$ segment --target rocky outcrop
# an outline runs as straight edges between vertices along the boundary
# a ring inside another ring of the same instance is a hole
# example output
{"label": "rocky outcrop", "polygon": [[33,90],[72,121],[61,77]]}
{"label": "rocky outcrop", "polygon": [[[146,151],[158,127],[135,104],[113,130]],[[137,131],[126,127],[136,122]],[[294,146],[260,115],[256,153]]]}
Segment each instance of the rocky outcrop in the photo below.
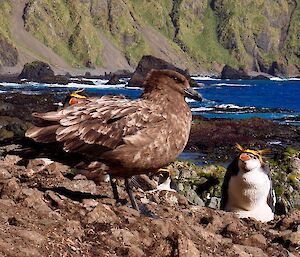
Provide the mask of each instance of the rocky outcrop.
{"label": "rocky outcrop", "polygon": [[166,62],[166,61],[156,57],[149,55],[145,56],[143,56],[138,65],[136,69],[128,83],[128,86],[137,87],[141,87],[143,86],[143,82],[146,76],[151,69],[167,69],[174,70],[184,75],[189,81],[192,87],[193,86],[197,86],[197,83],[193,80],[191,79],[189,73],[188,75],[188,71],[185,71],[177,67],[170,63]]}
{"label": "rocky outcrop", "polygon": [[[283,49],[288,42],[287,38],[289,33],[295,33],[289,30],[297,5],[295,1],[288,1],[274,2],[266,1],[261,5],[256,2],[252,2],[252,7],[246,3],[234,4],[229,1],[222,1],[214,0],[212,6],[214,10],[220,18],[218,22],[218,36],[219,42],[235,56],[237,60],[242,61],[245,67],[248,69],[260,72],[266,72],[272,67],[272,63],[279,60],[282,60],[286,53]],[[285,61],[285,66],[289,63]],[[294,64],[298,63],[293,61]]]}
{"label": "rocky outcrop", "polygon": [[237,70],[228,65],[225,65],[221,73],[221,79],[240,79],[247,80],[252,78],[243,70]]}
{"label": "rocky outcrop", "polygon": [[283,78],[287,77],[288,73],[286,65],[285,65],[281,63],[281,64],[277,62],[273,62],[270,68],[269,67],[269,71],[268,73],[274,76]]}
{"label": "rocky outcrop", "polygon": [[40,61],[36,61],[29,63],[25,64],[23,69],[20,75],[19,76],[20,79],[26,79],[32,81],[38,81],[44,78],[48,77],[52,77],[54,76],[54,72],[50,66],[50,65]]}
{"label": "rocky outcrop", "polygon": [[68,79],[64,76],[63,75],[59,75],[55,76],[54,72],[50,66],[49,64],[39,61],[35,61],[30,63],[25,64],[22,71],[18,77],[20,79],[25,79],[30,81],[34,81],[44,83],[54,84],[52,83],[66,84],[68,83]]}
{"label": "rocky outcrop", "polygon": [[115,74],[112,74],[110,78],[106,84],[107,85],[114,85],[121,84],[123,83],[119,80],[119,76]]}
{"label": "rocky outcrop", "polygon": [[299,140],[300,127],[279,124],[270,120],[260,119],[256,118],[240,120],[228,120],[224,119],[218,120],[211,120],[199,117],[194,121],[195,125],[192,126],[189,140],[187,148],[195,151],[199,151],[209,154],[208,158],[218,159],[227,162],[229,154],[234,154],[235,150],[234,146],[237,142],[243,145],[250,145],[253,147],[262,148],[268,148],[267,143],[271,141],[280,142],[285,145],[292,145],[295,149],[300,149]]}

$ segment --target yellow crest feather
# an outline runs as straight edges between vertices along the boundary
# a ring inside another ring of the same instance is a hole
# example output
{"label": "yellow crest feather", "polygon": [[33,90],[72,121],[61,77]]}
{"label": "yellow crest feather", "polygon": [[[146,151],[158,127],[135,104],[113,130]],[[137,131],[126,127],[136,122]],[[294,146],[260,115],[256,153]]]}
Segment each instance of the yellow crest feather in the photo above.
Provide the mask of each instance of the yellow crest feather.
{"label": "yellow crest feather", "polygon": [[87,97],[79,94],[85,90],[83,89],[79,89],[75,91],[70,93],[70,96],[73,97],[81,99],[86,99]]}
{"label": "yellow crest feather", "polygon": [[248,149],[243,147],[239,144],[237,142],[236,147],[240,152],[249,153],[253,154],[260,157],[260,158],[264,158],[266,157],[262,155],[264,154],[268,154],[272,152],[269,149],[257,150]]}

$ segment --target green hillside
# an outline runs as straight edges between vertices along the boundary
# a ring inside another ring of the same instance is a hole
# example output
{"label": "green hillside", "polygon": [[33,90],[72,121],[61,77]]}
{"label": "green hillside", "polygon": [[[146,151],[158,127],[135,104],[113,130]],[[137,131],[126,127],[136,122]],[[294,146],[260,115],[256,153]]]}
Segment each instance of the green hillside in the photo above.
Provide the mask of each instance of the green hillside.
{"label": "green hillside", "polygon": [[[297,23],[300,17],[300,8],[296,1],[283,0],[279,1],[263,0],[249,1],[240,1],[218,0],[209,1],[195,0],[98,0],[59,0],[55,1],[43,0],[29,0],[23,15],[25,29],[35,37],[55,52],[74,67],[105,67],[106,63],[103,58],[104,44],[101,34],[105,36],[114,47],[118,49],[132,67],[135,67],[142,56],[147,54],[160,53],[164,56],[170,55],[171,60],[177,59],[184,66],[202,67],[207,70],[213,71],[226,64],[239,68],[244,68],[250,71],[259,71],[268,72],[273,62],[277,62],[298,72],[300,67],[300,30]],[[0,42],[5,41],[13,47],[14,43],[10,33],[8,16],[12,10],[12,1],[5,0],[0,2]],[[168,44],[168,48],[157,49],[159,45],[152,42],[152,38],[156,40],[162,40]],[[0,63],[3,63],[3,56],[0,51]]]}

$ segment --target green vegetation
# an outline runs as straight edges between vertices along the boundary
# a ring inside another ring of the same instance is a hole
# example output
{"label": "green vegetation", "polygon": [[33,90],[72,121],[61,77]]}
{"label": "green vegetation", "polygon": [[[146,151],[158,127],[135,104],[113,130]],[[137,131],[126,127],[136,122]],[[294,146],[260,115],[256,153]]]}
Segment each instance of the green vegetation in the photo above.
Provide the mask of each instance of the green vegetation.
{"label": "green vegetation", "polygon": [[9,40],[11,40],[10,36],[9,25],[9,21],[8,17],[10,17],[10,13],[12,9],[10,2],[3,0],[5,1],[0,1],[0,35],[1,35],[5,38]]}
{"label": "green vegetation", "polygon": [[[299,54],[300,50],[300,30],[298,24],[300,16],[300,5],[288,0],[278,1],[267,0],[245,1],[216,0],[212,2],[199,0],[126,0],[122,1],[114,0],[107,1],[97,0],[88,1],[74,0],[59,0],[55,1],[45,0],[30,0],[24,14],[25,28],[43,43],[52,49],[74,67],[93,66],[101,66],[105,65],[102,58],[103,46],[100,35],[105,35],[124,55],[130,64],[135,65],[143,55],[153,53],[157,50],[151,41],[151,32],[146,29],[150,28],[161,34],[152,34],[157,42],[161,36],[165,39],[171,49],[180,56],[185,56],[189,59],[184,62],[199,64],[209,70],[227,64],[236,67],[252,69],[261,65],[267,68],[275,61],[300,68]],[[15,45],[10,35],[8,18],[12,10],[12,1],[4,0],[0,2],[0,36],[12,45]]]}
{"label": "green vegetation", "polygon": [[[185,46],[188,52],[195,60],[199,62],[207,68],[210,68],[213,62],[224,63],[234,65],[238,62],[231,56],[228,50],[224,49],[218,40],[216,30],[217,32],[217,24],[216,17],[214,13],[208,3],[201,3],[196,10],[185,9],[181,8],[180,23],[180,28],[178,37]],[[202,19],[197,18],[197,14],[198,16],[200,12],[202,16]]]}
{"label": "green vegetation", "polygon": [[299,26],[300,14],[300,4],[298,3],[292,17],[288,35],[284,47],[284,53],[285,53],[288,60],[288,64],[296,64],[297,67],[300,68],[300,57],[299,59],[300,51],[300,43],[299,45],[300,39],[300,30]]}
{"label": "green vegetation", "polygon": [[54,2],[52,1],[45,0],[38,2],[31,0],[28,6],[26,15],[25,16],[25,28],[32,33],[46,45],[51,48],[71,64],[74,66],[86,66],[87,62],[93,65],[101,65],[101,55],[102,45],[95,29],[92,24],[92,20],[89,14],[88,4],[82,3],[78,0],[74,1],[69,1],[59,0]]}
{"label": "green vegetation", "polygon": [[258,55],[265,66],[269,66],[274,61],[279,60],[280,40],[283,25],[289,25],[284,23],[284,21],[277,21],[278,17],[289,16],[289,7],[287,1],[282,1],[275,3],[272,1],[254,1],[248,2],[216,1],[216,12],[219,18],[218,21],[218,31],[220,41],[224,47],[230,49],[233,56],[237,58],[241,65],[245,65],[248,67],[253,65],[253,55]]}
{"label": "green vegetation", "polygon": [[201,198],[205,205],[209,206],[211,201],[211,197],[221,197],[221,188],[226,170],[223,166],[214,165],[202,166],[198,166],[190,161],[176,161],[166,168],[171,171],[173,179],[175,180],[178,187],[181,193],[186,196],[191,203],[200,204],[194,201],[195,195]]}
{"label": "green vegetation", "polygon": [[172,39],[174,35],[174,30],[171,19],[170,15],[169,15],[172,9],[172,0],[132,0],[132,4],[135,11],[138,14],[139,18],[152,27],[156,29],[168,38]]}
{"label": "green vegetation", "polygon": [[300,180],[299,173],[291,167],[291,162],[293,158],[299,158],[300,156],[299,151],[292,148],[288,147],[273,160],[270,160],[270,165],[272,174],[273,182],[273,187],[274,187],[279,205],[280,211],[286,211],[293,207],[300,208],[299,204],[300,198],[300,191],[299,193],[300,185]]}

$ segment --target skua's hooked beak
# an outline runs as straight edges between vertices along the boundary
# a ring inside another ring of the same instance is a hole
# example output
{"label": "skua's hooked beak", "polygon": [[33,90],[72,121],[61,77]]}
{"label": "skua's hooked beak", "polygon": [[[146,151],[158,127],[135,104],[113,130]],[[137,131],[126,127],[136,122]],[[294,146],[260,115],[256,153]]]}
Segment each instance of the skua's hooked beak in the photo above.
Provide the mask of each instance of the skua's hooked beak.
{"label": "skua's hooked beak", "polygon": [[185,89],[184,90],[185,96],[194,100],[200,101],[201,103],[202,99],[202,95],[192,88],[190,87]]}

